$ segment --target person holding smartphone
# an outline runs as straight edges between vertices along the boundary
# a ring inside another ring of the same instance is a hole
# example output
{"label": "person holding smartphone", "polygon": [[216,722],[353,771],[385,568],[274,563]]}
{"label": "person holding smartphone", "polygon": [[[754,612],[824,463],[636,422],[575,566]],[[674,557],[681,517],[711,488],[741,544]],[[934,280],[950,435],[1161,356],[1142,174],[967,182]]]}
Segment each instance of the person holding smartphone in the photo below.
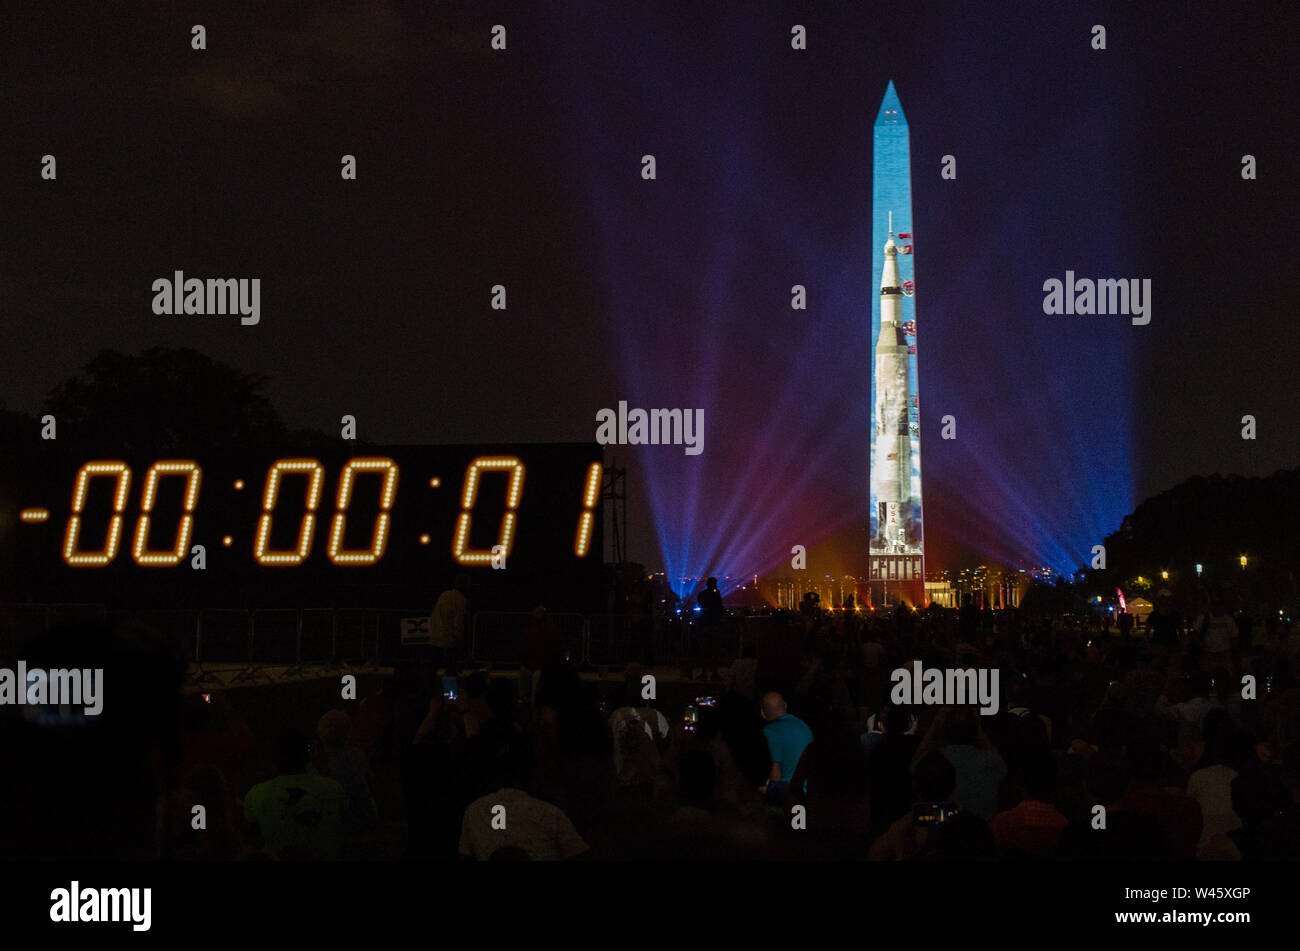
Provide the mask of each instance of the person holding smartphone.
{"label": "person holding smartphone", "polygon": [[930,837],[935,829],[958,814],[959,806],[952,800],[958,777],[952,763],[941,753],[935,750],[926,754],[917,762],[913,777],[914,805],[892,823],[882,836],[871,845],[867,857],[869,861],[905,861],[915,858],[930,844]]}

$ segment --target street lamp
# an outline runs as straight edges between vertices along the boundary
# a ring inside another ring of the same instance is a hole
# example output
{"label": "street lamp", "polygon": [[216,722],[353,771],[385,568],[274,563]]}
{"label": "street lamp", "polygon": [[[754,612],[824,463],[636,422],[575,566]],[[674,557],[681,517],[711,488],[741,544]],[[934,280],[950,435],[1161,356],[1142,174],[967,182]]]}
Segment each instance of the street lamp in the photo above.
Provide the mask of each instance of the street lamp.
{"label": "street lamp", "polygon": [[1169,572],[1166,570],[1162,570],[1161,574],[1162,580],[1168,580],[1169,576]]}
{"label": "street lamp", "polygon": [[1247,565],[1247,556],[1244,554],[1242,554],[1239,559],[1242,568],[1245,569]]}
{"label": "street lamp", "polygon": [[1202,563],[1196,563],[1195,568],[1196,573],[1198,578],[1202,575],[1203,567]]}

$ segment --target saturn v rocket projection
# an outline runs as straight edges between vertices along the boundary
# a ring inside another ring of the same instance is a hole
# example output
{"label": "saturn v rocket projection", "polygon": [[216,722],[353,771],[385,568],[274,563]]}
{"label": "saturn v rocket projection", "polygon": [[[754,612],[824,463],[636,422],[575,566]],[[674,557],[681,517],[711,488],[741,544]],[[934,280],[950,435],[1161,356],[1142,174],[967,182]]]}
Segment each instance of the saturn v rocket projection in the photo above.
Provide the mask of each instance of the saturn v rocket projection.
{"label": "saturn v rocket projection", "polygon": [[920,444],[909,145],[908,127],[892,80],[888,85],[874,127],[872,240],[874,276],[880,276],[879,297],[873,295],[871,339],[872,343],[869,550],[869,573],[873,602],[924,604],[923,540],[921,506]]}

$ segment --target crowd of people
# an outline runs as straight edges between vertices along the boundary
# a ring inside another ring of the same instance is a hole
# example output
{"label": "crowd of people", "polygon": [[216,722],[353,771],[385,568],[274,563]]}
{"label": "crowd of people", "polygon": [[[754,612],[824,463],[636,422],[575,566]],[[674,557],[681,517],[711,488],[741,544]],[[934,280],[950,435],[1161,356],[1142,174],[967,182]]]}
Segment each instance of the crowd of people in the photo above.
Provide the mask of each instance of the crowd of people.
{"label": "crowd of people", "polygon": [[[1161,597],[1147,625],[1117,630],[975,609],[878,612],[808,610],[773,614],[742,657],[723,657],[716,641],[707,646],[720,678],[673,685],[630,663],[621,682],[585,677],[537,615],[522,672],[473,670],[454,647],[432,657],[417,651],[356,699],[317,709],[315,730],[250,728],[225,694],[180,694],[183,659],[150,650],[148,632],[132,632],[130,662],[152,671],[147,692],[92,740],[85,730],[52,736],[7,719],[13,749],[36,765],[31,784],[6,784],[10,816],[38,817],[66,808],[58,834],[17,835],[12,848],[83,855],[93,833],[98,852],[170,859],[337,859],[522,860],[679,858],[921,860],[1287,860],[1300,858],[1300,659],[1292,632],[1274,623],[1242,633],[1220,604],[1186,617],[1170,597]],[[891,703],[891,672],[916,661],[925,668],[997,670],[1001,696],[996,714],[975,707]],[[254,748],[273,733],[269,769],[250,777]]]}

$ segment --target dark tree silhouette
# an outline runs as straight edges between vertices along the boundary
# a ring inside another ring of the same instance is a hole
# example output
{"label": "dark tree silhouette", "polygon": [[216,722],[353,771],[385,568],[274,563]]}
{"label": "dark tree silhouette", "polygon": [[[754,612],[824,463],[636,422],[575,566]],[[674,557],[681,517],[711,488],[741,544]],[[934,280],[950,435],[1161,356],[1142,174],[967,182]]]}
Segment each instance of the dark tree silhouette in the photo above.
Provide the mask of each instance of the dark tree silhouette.
{"label": "dark tree silhouette", "polygon": [[[1109,588],[1139,574],[1156,580],[1163,569],[1171,569],[1171,581],[1159,583],[1185,596],[1189,603],[1197,603],[1193,595],[1203,590],[1237,593],[1249,601],[1274,605],[1293,604],[1297,596],[1297,578],[1300,568],[1300,469],[1280,471],[1264,478],[1216,475],[1191,478],[1139,505],[1116,532],[1105,539],[1108,572],[1088,572],[1089,582]],[[1249,554],[1249,570],[1239,567],[1239,555]],[[1203,564],[1203,578],[1196,577],[1194,564]]]}
{"label": "dark tree silhouette", "polygon": [[42,411],[56,416],[60,440],[68,439],[84,450],[111,452],[112,456],[148,455],[245,446],[289,445],[290,433],[262,391],[268,380],[260,375],[247,373],[215,361],[196,350],[154,347],[135,357],[108,350],[101,352],[74,377],[55,387],[46,400]]}

